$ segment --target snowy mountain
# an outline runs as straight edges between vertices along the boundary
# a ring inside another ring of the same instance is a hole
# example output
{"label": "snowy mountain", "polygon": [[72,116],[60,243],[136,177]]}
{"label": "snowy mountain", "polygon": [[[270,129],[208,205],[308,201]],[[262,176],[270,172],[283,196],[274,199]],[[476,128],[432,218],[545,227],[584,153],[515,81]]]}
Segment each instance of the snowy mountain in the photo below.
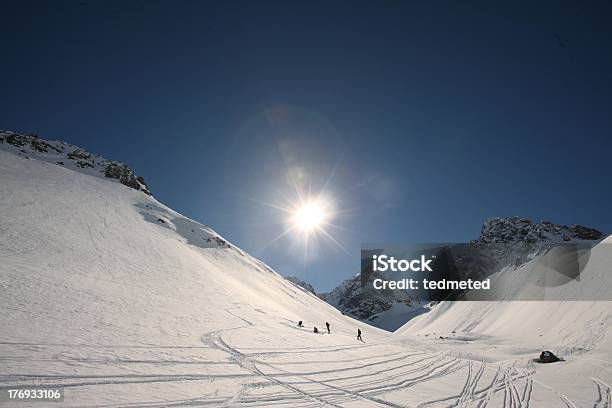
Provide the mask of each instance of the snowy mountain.
{"label": "snowy mountain", "polygon": [[355,277],[345,280],[330,292],[321,294],[319,296],[344,314],[379,328],[390,331],[394,331],[412,318],[430,310],[429,302],[425,303],[413,301],[399,291],[383,290],[362,291],[360,275],[356,275]]}
{"label": "snowy mountain", "polygon": [[[455,355],[485,362],[492,361],[504,361],[500,368],[504,378],[524,378],[526,387],[504,391],[504,400],[498,399],[500,406],[506,406],[509,397],[511,406],[523,406],[525,392],[532,393],[535,385],[545,388],[531,397],[536,406],[548,406],[547,396],[557,396],[565,407],[611,407],[612,352],[612,241],[609,236],[590,250],[579,254],[582,267],[578,278],[565,280],[559,285],[549,285],[543,293],[540,283],[547,269],[540,266],[541,258],[536,257],[520,265],[509,265],[491,276],[492,286],[503,288],[502,301],[485,301],[439,302],[430,313],[416,317],[396,331],[396,335],[405,337],[407,344],[430,350],[444,350]],[[544,222],[549,229],[544,232],[544,241],[567,240],[601,239],[604,235],[595,230],[578,226],[564,227]],[[514,239],[515,235],[507,235],[508,231],[516,231],[517,224],[526,229],[529,233],[518,233],[522,238],[538,228],[538,224],[532,224],[521,219],[504,220],[495,219],[483,228],[486,237]],[[532,358],[536,350],[549,350],[564,360],[556,366],[538,366]],[[546,295],[542,301],[533,300],[539,294]],[[482,392],[478,398],[489,400]],[[490,226],[501,226],[500,231]],[[595,400],[589,401],[594,392]]]}
{"label": "snowy mountain", "polygon": [[[361,346],[353,338],[359,326],[367,340],[384,339],[387,334],[341,315],[337,310],[291,283],[262,263],[233,245],[215,231],[168,208],[149,195],[143,180],[131,184],[133,172],[122,165],[71,145],[3,131],[0,146],[0,308],[0,356],[2,360],[0,388],[41,384],[66,387],[66,405],[78,406],[156,402],[163,406],[173,401],[204,400],[211,404],[259,400],[263,394],[276,394],[291,401],[312,401],[312,388],[297,392],[289,374],[274,374],[288,369],[286,355],[296,360],[295,373],[318,370],[301,360],[317,349],[332,357],[331,350],[338,349],[338,359],[349,358],[341,351]],[[330,321],[334,336],[314,335],[313,326],[324,327]],[[126,169],[127,178],[106,177],[108,167]],[[304,320],[305,328],[296,327],[297,320]]]}
{"label": "snowy mountain", "polygon": [[133,171],[126,165],[120,162],[105,159],[98,155],[94,155],[76,146],[60,141],[50,141],[44,140],[33,134],[18,134],[14,132],[0,130],[0,148],[14,153],[27,159],[34,158],[41,161],[51,163],[94,176],[115,179],[126,186],[150,195],[149,189],[143,178],[135,175]]}
{"label": "snowy mountain", "polygon": [[[570,226],[558,225],[544,220],[537,223],[525,218],[519,217],[502,218],[494,217],[486,220],[481,229],[480,236],[472,245],[490,245],[494,254],[494,264],[488,266],[492,271],[501,270],[510,265],[520,265],[528,261],[533,253],[543,252],[555,244],[564,243],[589,243],[601,241],[607,235],[595,229],[574,224]],[[429,302],[420,302],[409,299],[401,290],[362,290],[360,275],[356,275],[340,284],[330,292],[319,296],[344,313],[369,324],[390,331],[394,331],[416,316],[429,312],[434,305]],[[476,264],[464,265],[464,269],[477,272]],[[458,262],[472,262],[467,259],[458,259]],[[488,244],[502,244],[496,247]]]}
{"label": "snowy mountain", "polygon": [[[363,407],[521,406],[554,407],[610,406],[611,365],[610,334],[610,305],[604,302],[543,308],[538,301],[516,306],[493,305],[486,309],[441,304],[393,335],[346,316],[312,294],[297,287],[211,229],[168,208],[145,191],[146,185],[128,167],[69,145],[3,131],[0,146],[0,338],[0,392],[25,387],[64,389],[64,401],[53,406],[90,407],[108,406],[123,407],[212,406]],[[609,278],[610,253],[603,248],[592,255],[592,271],[585,276]],[[531,359],[547,346],[567,360],[546,366],[532,364]],[[113,163],[121,170],[118,178],[105,175]],[[325,322],[331,323],[331,334],[324,333]],[[437,339],[452,336],[451,327],[457,330],[455,339]],[[355,339],[359,327],[365,343]],[[13,406],[46,406],[39,402]]]}
{"label": "snowy mountain", "polygon": [[598,241],[603,239],[607,235],[595,229],[575,224],[568,226],[555,224],[549,221],[544,220],[534,223],[528,219],[520,217],[501,218],[497,217],[493,217],[486,220],[482,227],[480,236],[477,242],[486,243],[504,243],[515,242],[538,243],[553,243],[583,241]]}

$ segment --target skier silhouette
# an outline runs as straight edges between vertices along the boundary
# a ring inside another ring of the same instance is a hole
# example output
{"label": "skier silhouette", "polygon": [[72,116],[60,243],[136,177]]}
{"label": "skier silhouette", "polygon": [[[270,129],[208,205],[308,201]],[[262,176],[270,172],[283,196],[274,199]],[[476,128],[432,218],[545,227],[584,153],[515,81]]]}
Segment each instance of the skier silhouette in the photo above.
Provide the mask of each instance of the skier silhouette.
{"label": "skier silhouette", "polygon": [[327,328],[328,334],[330,334],[330,326],[329,322],[327,322],[325,323]]}
{"label": "skier silhouette", "polygon": [[303,322],[300,320],[298,323],[298,327],[303,327]]}
{"label": "skier silhouette", "polygon": [[315,333],[319,333],[318,328],[316,327],[314,327],[313,332]]}
{"label": "skier silhouette", "polygon": [[359,340],[363,342],[363,340],[361,336],[361,331],[362,330],[358,329],[357,334],[357,340]]}

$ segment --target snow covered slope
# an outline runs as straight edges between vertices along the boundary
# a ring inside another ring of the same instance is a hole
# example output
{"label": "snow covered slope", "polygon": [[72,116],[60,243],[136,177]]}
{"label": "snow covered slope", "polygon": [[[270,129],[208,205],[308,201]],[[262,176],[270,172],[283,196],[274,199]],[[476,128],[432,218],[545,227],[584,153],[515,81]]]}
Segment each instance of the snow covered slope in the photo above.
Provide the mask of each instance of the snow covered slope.
{"label": "snow covered slope", "polygon": [[[53,406],[287,406],[294,407],[345,406],[482,406],[489,402],[489,406],[588,406],[609,397],[610,372],[600,360],[564,373],[562,384],[542,377],[539,369],[528,365],[526,355],[534,356],[536,348],[514,357],[494,351],[508,342],[495,336],[496,343],[469,350],[474,356],[419,340],[423,336],[393,335],[342,315],[338,310],[286,280],[224,239],[212,229],[174,212],[143,191],[144,184],[128,186],[118,178],[105,176],[108,161],[93,155],[94,167],[56,163],[56,154],[0,142],[0,391],[26,386],[65,388],[65,402]],[[331,322],[331,335],[312,333],[314,324],[322,329],[326,321]],[[578,386],[566,381],[570,374],[583,377]],[[362,329],[365,343],[355,341],[356,328]],[[610,354],[586,354],[611,361]],[[305,328],[295,326],[299,319],[305,322]],[[67,151],[57,152],[69,159]]]}
{"label": "snow covered slope", "polygon": [[[181,215],[161,204],[151,196],[91,172],[94,168],[81,168],[35,159],[31,153],[16,155],[13,146],[0,145],[0,259],[0,355],[2,359],[0,386],[52,383],[68,387],[66,402],[79,406],[94,403],[118,403],[212,396],[218,401],[239,395],[244,382],[252,382],[256,369],[251,363],[237,364],[241,357],[224,342],[229,341],[245,350],[260,351],[281,348],[285,354],[297,348],[327,349],[360,346],[353,337],[358,326],[372,338],[385,334],[343,316],[337,310],[292,284],[263,264],[232,245],[211,229]],[[321,328],[330,321],[335,337],[312,334],[313,324]],[[302,329],[296,327],[297,320],[304,320],[306,327]]]}
{"label": "snow covered slope", "polygon": [[[413,319],[395,333],[399,336],[403,336],[409,344],[426,349],[446,350],[459,356],[498,362],[531,373],[534,379],[563,395],[563,401],[566,406],[583,406],[569,401],[583,400],[587,402],[592,391],[596,392],[598,402],[588,406],[610,406],[610,385],[612,378],[612,265],[612,246],[609,238],[593,248],[578,280],[570,281],[560,286],[546,288],[546,295],[556,301],[526,301],[521,299],[534,299],[534,282],[541,274],[535,259],[517,268],[508,267],[492,276],[492,286],[504,288],[506,301],[482,301],[442,302],[435,306],[431,312]],[[536,366],[529,360],[542,350],[549,350],[567,361],[551,366]],[[586,293],[592,301],[575,301],[585,297]]]}

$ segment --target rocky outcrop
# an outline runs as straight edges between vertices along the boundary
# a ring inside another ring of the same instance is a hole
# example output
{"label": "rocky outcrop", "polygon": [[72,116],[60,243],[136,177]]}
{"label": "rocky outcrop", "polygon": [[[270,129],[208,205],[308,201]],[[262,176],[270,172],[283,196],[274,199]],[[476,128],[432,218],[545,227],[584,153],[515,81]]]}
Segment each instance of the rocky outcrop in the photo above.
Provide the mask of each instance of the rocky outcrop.
{"label": "rocky outcrop", "polygon": [[604,239],[607,235],[593,228],[586,227],[576,224],[572,224],[569,228],[575,238],[586,240],[600,240]]}
{"label": "rocky outcrop", "polygon": [[331,292],[320,294],[319,297],[343,312],[358,319],[366,321],[373,318],[378,314],[391,309],[394,303],[406,301],[407,296],[402,296],[397,292],[386,289],[378,291],[362,289],[361,275],[357,275],[342,282],[338,287],[334,288]]}
{"label": "rocky outcrop", "polygon": [[135,190],[141,191],[147,195],[151,195],[149,188],[142,177],[138,176],[124,163],[105,159],[98,155],[92,154],[82,148],[59,141],[53,141],[45,140],[34,134],[20,134],[9,131],[0,131],[0,147],[27,158],[32,158],[68,167],[78,171],[84,170],[89,174],[114,179],[126,186]]}
{"label": "rocky outcrop", "polygon": [[504,218],[494,217],[486,220],[482,227],[478,242],[485,243],[499,243],[524,242],[529,243],[544,242],[556,242],[578,240],[600,240],[606,237],[605,234],[595,229],[575,224],[569,226],[556,224],[549,221],[544,220],[534,223],[529,219],[521,217],[516,217]]}
{"label": "rocky outcrop", "polygon": [[[574,224],[569,226],[555,224],[545,220],[535,223],[526,218],[521,217],[501,218],[488,218],[483,224],[479,238],[466,245],[453,247],[453,253],[448,255],[453,258],[447,262],[447,267],[455,268],[453,272],[446,271],[441,275],[448,276],[456,275],[458,279],[468,279],[481,280],[507,266],[518,266],[529,260],[532,255],[546,250],[555,244],[568,242],[589,245],[604,238],[606,235],[596,229]],[[363,289],[361,275],[356,275],[340,284],[329,293],[320,294],[319,297],[343,312],[365,322],[377,326],[387,311],[402,306],[410,306],[411,310],[404,307],[406,322],[416,314],[411,314],[410,310],[428,311],[417,301],[409,298],[399,290],[370,290],[368,286]],[[429,299],[439,299],[444,296],[433,293]],[[438,257],[435,262],[440,263],[449,257]],[[433,270],[440,271],[444,265],[436,265]],[[364,274],[373,274],[366,267]]]}
{"label": "rocky outcrop", "polygon": [[0,131],[0,143],[6,143],[18,148],[28,147],[34,151],[47,153],[50,150],[54,151],[58,153],[62,153],[63,147],[59,147],[44,140],[39,138],[37,134],[19,134],[7,131]]}
{"label": "rocky outcrop", "polygon": [[127,186],[136,190],[142,190],[145,194],[150,195],[148,188],[143,178],[135,175],[133,171],[126,165],[121,163],[115,162],[110,162],[106,167],[104,173],[105,177],[117,179],[123,184]]}

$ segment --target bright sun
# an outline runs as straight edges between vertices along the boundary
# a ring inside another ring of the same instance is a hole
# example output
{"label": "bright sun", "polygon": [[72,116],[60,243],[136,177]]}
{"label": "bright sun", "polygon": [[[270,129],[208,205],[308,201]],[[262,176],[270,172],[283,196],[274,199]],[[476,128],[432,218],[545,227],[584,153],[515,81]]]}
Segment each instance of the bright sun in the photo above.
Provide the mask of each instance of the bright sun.
{"label": "bright sun", "polygon": [[287,216],[282,223],[285,227],[282,233],[270,240],[264,248],[268,247],[281,238],[293,235],[293,244],[303,244],[304,250],[304,261],[306,262],[310,254],[318,250],[323,244],[322,239],[328,240],[346,252],[344,248],[332,234],[332,230],[340,228],[332,223],[338,215],[336,203],[330,195],[322,193],[315,195],[311,194],[310,189],[305,193],[295,186],[295,197],[288,196],[279,191],[279,197],[286,202],[280,204],[258,201],[262,204],[283,212]]}
{"label": "bright sun", "polygon": [[307,202],[293,212],[293,221],[294,225],[304,231],[310,231],[320,227],[328,217],[324,207],[319,202]]}

